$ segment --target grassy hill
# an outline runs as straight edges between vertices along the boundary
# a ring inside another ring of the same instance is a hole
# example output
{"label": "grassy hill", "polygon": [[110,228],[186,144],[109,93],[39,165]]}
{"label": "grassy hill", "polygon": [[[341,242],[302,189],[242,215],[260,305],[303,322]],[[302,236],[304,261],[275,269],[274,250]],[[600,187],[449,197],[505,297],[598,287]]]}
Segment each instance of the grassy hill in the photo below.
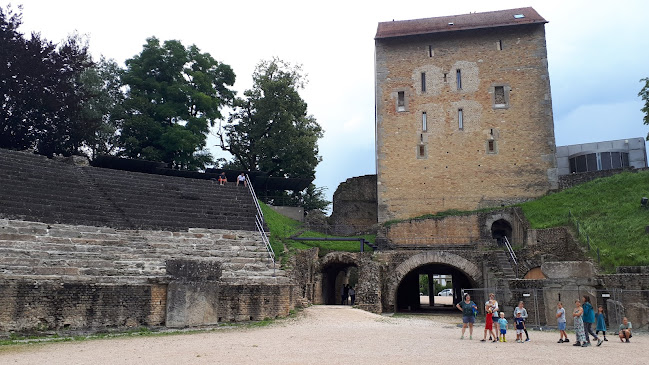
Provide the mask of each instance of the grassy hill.
{"label": "grassy hill", "polygon": [[520,205],[533,228],[547,228],[559,226],[571,226],[575,228],[579,222],[579,238],[585,245],[588,236],[591,247],[590,255],[596,260],[598,247],[600,250],[601,266],[607,271],[612,271],[617,266],[649,265],[649,234],[645,233],[645,227],[649,225],[649,209],[641,207],[641,198],[645,196],[649,197],[649,170],[635,173],[626,172],[609,177],[599,179],[556,193]]}
{"label": "grassy hill", "polygon": [[[320,241],[295,241],[289,238],[293,236],[315,238],[333,237],[314,231],[306,230],[300,222],[277,213],[265,204],[260,202],[264,217],[271,233],[269,239],[279,261],[285,263],[286,258],[299,249],[309,249],[315,247],[320,247],[320,256],[332,251],[360,252],[360,242]],[[364,238],[371,243],[375,242],[375,235],[351,236],[353,237]],[[371,251],[370,247],[365,244],[364,251]]]}

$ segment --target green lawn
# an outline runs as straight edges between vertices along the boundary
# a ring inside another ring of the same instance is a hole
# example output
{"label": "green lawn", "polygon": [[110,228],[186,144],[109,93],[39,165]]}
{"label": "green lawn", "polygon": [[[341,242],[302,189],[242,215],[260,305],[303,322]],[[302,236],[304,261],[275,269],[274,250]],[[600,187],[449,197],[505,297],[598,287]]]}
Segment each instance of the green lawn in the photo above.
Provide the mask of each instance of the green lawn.
{"label": "green lawn", "polygon": [[[302,223],[277,213],[265,204],[260,202],[266,223],[271,233],[269,239],[279,261],[285,263],[286,258],[292,254],[297,250],[309,249],[315,247],[320,247],[320,256],[332,251],[360,252],[360,243],[357,241],[353,242],[327,241],[296,241],[289,238],[301,232],[298,237],[310,237],[314,238],[333,237],[317,232],[309,231],[302,227]],[[352,238],[364,238],[368,241],[374,243],[376,238],[375,235],[364,235],[360,236],[352,236]],[[370,247],[365,244],[364,251],[371,251]],[[284,251],[285,246],[287,252]]]}
{"label": "green lawn", "polygon": [[[634,173],[623,173],[599,179],[556,193],[520,205],[533,228],[547,228],[566,225],[576,227],[575,220],[580,223],[580,239],[585,244],[587,234],[590,239],[592,249],[590,255],[596,259],[596,249],[600,248],[601,266],[607,271],[612,271],[617,266],[649,265],[649,235],[645,233],[645,226],[649,225],[649,209],[641,207],[640,201],[643,196],[649,197],[649,171]],[[571,220],[569,212],[574,216]]]}

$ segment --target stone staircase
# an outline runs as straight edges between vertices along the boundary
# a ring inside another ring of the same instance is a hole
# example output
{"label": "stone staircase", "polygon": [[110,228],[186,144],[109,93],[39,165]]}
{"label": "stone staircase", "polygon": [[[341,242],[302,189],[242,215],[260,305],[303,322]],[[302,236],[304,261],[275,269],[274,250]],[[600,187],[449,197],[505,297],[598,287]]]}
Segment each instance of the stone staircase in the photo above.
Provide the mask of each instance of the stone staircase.
{"label": "stone staircase", "polygon": [[509,258],[507,252],[501,250],[497,250],[493,253],[495,253],[498,266],[501,272],[504,279],[516,279],[516,275],[513,268]]}
{"label": "stone staircase", "polygon": [[0,149],[0,212],[0,218],[42,222],[115,228],[177,231],[198,228],[256,231],[255,220],[256,208],[246,187],[237,187],[232,183],[221,186],[213,181],[124,171],[90,167],[77,167],[32,154]]}
{"label": "stone staircase", "polygon": [[235,283],[286,279],[282,271],[275,270],[258,232],[192,228],[185,232],[122,230],[104,227],[76,226],[0,219],[0,275],[7,277],[17,276],[50,278],[57,277],[74,277],[74,281],[87,279],[98,282],[165,280],[166,274],[165,260],[176,258],[219,261],[222,271],[221,281]]}

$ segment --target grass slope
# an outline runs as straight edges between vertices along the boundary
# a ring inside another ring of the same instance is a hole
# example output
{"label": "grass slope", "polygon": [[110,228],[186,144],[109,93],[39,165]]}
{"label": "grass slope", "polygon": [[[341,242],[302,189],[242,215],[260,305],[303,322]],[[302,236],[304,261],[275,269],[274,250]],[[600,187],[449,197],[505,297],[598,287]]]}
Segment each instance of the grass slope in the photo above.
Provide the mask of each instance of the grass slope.
{"label": "grass slope", "polygon": [[[295,241],[289,238],[301,232],[297,237],[311,237],[316,238],[333,237],[317,232],[303,229],[302,223],[277,213],[265,204],[260,202],[265,220],[271,233],[269,239],[275,253],[279,260],[284,264],[286,258],[297,250],[318,247],[320,248],[320,256],[332,251],[360,252],[360,244],[358,241],[354,242],[326,241]],[[364,235],[360,236],[352,236],[352,238],[358,238],[362,237],[371,242],[375,242],[375,235]],[[371,251],[370,247],[365,245],[364,250]]]}
{"label": "grass slope", "polygon": [[592,257],[596,259],[596,249],[600,248],[601,266],[607,271],[612,271],[617,266],[649,265],[649,235],[645,233],[645,226],[649,225],[649,209],[641,208],[640,201],[643,196],[649,196],[649,170],[635,173],[626,172],[609,177],[597,179],[520,205],[533,228],[540,229],[561,226],[569,226],[576,227],[575,218],[580,224],[580,239],[585,243],[587,234],[590,239]]}

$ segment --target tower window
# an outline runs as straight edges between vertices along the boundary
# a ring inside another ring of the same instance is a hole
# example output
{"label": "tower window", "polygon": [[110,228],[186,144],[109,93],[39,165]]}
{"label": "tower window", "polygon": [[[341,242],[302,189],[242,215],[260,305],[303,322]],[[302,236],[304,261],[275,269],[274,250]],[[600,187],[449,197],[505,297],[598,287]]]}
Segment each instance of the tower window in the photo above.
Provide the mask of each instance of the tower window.
{"label": "tower window", "polygon": [[443,80],[445,84],[447,81],[447,73],[444,73],[443,76]]}
{"label": "tower window", "polygon": [[487,144],[487,152],[490,153],[495,153],[495,140],[489,140]]}
{"label": "tower window", "polygon": [[405,93],[404,91],[400,91],[398,92],[397,111],[405,111]]}
{"label": "tower window", "polygon": [[428,47],[428,51],[429,57],[433,57],[434,53],[433,50],[432,45],[429,45]]}
{"label": "tower window", "polygon": [[462,70],[458,69],[456,71],[456,78],[457,86],[457,90],[461,90],[462,88],[462,82],[461,71]]}
{"label": "tower window", "polygon": [[427,114],[426,112],[422,112],[422,131],[427,131]]}
{"label": "tower window", "polygon": [[424,144],[419,144],[417,150],[417,158],[421,159],[422,158],[426,158],[426,145]]}
{"label": "tower window", "polygon": [[497,86],[494,86],[493,93],[493,109],[503,109],[509,107],[509,86],[501,85]]}
{"label": "tower window", "polygon": [[459,108],[461,109],[458,109],[458,126],[460,130],[463,130],[463,109]]}
{"label": "tower window", "polygon": [[498,40],[496,44],[497,50],[501,50],[503,49],[502,40]]}
{"label": "tower window", "polygon": [[423,72],[421,74],[421,89],[422,93],[425,93],[426,91],[426,74],[427,73]]}

